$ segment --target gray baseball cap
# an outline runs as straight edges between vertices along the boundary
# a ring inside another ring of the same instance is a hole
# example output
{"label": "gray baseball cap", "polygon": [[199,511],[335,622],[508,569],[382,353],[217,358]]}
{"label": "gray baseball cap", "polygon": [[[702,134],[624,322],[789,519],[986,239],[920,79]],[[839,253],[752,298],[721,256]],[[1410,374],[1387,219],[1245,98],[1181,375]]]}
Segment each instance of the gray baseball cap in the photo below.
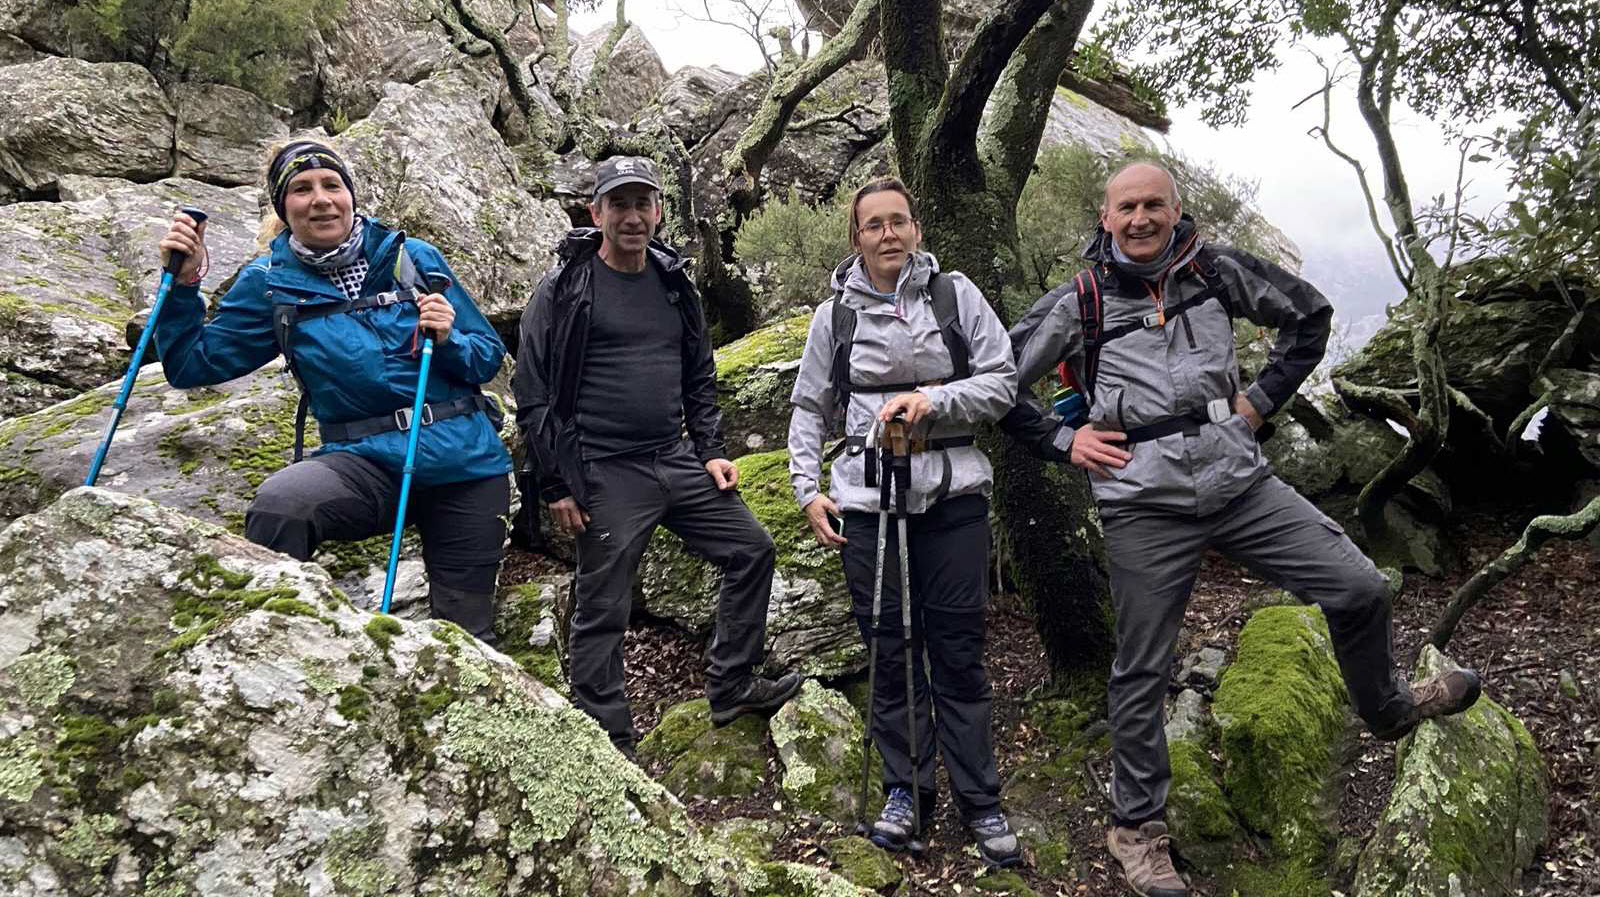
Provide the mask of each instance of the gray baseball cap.
{"label": "gray baseball cap", "polygon": [[595,174],[595,186],[593,197],[597,199],[614,189],[625,184],[638,183],[647,185],[659,191],[661,187],[653,162],[647,158],[620,156],[605,160],[597,168]]}

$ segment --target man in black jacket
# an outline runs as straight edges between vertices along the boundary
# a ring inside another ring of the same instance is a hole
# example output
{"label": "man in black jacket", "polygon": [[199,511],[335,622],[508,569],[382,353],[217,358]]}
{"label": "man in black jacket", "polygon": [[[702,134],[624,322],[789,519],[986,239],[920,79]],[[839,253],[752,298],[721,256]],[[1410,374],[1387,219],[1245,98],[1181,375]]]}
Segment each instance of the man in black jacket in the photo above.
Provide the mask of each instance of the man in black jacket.
{"label": "man in black jacket", "polygon": [[571,231],[560,248],[560,263],[545,278],[522,318],[514,386],[519,427],[540,472],[540,493],[557,525],[577,533],[578,563],[568,654],[574,702],[605,728],[618,748],[631,757],[636,739],[624,686],[622,647],[638,565],[655,526],[664,525],[724,571],[714,637],[708,653],[707,688],[714,724],[724,725],[743,713],[775,709],[795,694],[802,681],[798,673],[769,681],[752,673],[761,658],[775,557],[774,542],[736,493],[739,471],[724,455],[711,344],[696,291],[678,254],[652,237],[662,217],[660,185],[650,160],[620,156],[599,165],[591,211],[597,228]]}

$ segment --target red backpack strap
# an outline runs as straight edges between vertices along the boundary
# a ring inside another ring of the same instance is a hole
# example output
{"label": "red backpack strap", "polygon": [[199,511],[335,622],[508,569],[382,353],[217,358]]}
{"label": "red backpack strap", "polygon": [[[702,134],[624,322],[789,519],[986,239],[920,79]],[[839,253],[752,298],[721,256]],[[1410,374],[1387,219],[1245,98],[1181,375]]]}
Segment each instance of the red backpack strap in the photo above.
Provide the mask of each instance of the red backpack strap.
{"label": "red backpack strap", "polygon": [[[1103,329],[1103,302],[1100,286],[1101,276],[1096,268],[1087,268],[1076,274],[1076,280],[1085,353],[1084,359],[1085,385],[1080,385],[1075,382],[1070,384],[1085,396],[1086,401],[1092,401],[1092,391],[1097,372]],[[1063,361],[1062,369],[1065,374],[1071,374]]]}

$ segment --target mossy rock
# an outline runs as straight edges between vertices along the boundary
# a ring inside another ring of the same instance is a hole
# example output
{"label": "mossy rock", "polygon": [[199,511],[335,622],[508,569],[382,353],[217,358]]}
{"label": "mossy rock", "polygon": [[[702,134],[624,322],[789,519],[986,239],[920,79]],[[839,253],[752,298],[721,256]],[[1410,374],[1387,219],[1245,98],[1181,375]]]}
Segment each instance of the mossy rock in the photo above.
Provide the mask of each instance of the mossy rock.
{"label": "mossy rock", "polygon": [[1005,895],[1012,897],[1040,897],[1039,892],[1029,886],[1021,875],[1013,871],[990,870],[973,880],[973,888],[982,894]]}
{"label": "mossy rock", "polygon": [[723,727],[714,727],[711,722],[709,702],[703,697],[673,706],[664,714],[656,727],[642,739],[639,745],[639,758],[648,764],[666,766],[659,780],[680,799],[746,796],[759,789],[765,777],[767,765],[767,724],[759,716],[748,714]]}
{"label": "mossy rock", "polygon": [[[786,450],[744,456],[734,461],[740,471],[739,490],[744,501],[773,538],[777,550],[776,569],[767,618],[767,671],[798,670],[809,675],[838,676],[864,669],[866,653],[850,610],[851,606],[838,553],[818,545],[795,501],[789,483]],[[721,573],[713,564],[689,552],[683,542],[663,527],[656,531],[640,565],[640,589],[643,609],[653,616],[669,619],[695,633],[709,634],[713,626]]]}
{"label": "mossy rock", "polygon": [[[1490,302],[1481,304],[1450,303],[1439,336],[1439,350],[1445,361],[1447,380],[1504,426],[1524,407],[1539,364],[1570,318],[1571,310],[1555,303],[1531,300]],[[1335,368],[1332,376],[1364,385],[1401,390],[1416,388],[1416,376],[1412,353],[1412,333],[1417,315],[1414,303],[1408,302],[1394,308],[1388,321],[1358,353]]]}
{"label": "mossy rock", "polygon": [[1254,613],[1240,634],[1236,660],[1225,672],[1212,708],[1219,725],[1224,788],[1231,806],[1246,827],[1270,836],[1273,855],[1312,870],[1325,867],[1333,841],[1331,782],[1339,756],[1338,746],[1349,725],[1347,693],[1333,653],[1326,621],[1315,607],[1268,607]]}
{"label": "mossy rock", "polygon": [[[1522,874],[1548,833],[1548,776],[1543,758],[1527,728],[1504,707],[1485,695],[1465,713],[1423,723],[1399,745],[1397,779],[1392,796],[1360,861],[1355,890],[1358,897],[1429,897],[1433,895],[1514,893],[1520,890]],[[1433,647],[1426,646],[1415,674],[1418,680],[1454,668],[1455,664]]]}
{"label": "mossy rock", "polygon": [[519,584],[503,588],[497,602],[494,625],[499,650],[508,655],[532,676],[565,696],[569,696],[569,688],[561,661],[561,650],[557,635],[556,605],[558,592],[570,587],[570,577],[563,576],[553,581],[538,581]]}
{"label": "mossy rock", "polygon": [[[772,717],[770,728],[783,772],[780,787],[787,800],[800,812],[823,816],[844,825],[857,819],[862,763],[863,723],[843,695],[808,679],[798,694]],[[881,793],[881,770],[875,762],[869,773],[869,802],[878,804]]]}
{"label": "mossy rock", "polygon": [[790,399],[812,315],[798,315],[757,330],[718,349],[715,354],[724,435],[730,457],[782,448],[786,445],[790,410]]}
{"label": "mossy rock", "polygon": [[838,875],[863,888],[882,894],[901,892],[904,876],[899,866],[890,854],[864,837],[856,835],[828,841],[823,848],[833,863],[833,869]]}
{"label": "mossy rock", "polygon": [[760,883],[746,891],[747,897],[879,897],[875,892],[862,888],[827,870],[794,862],[770,862],[759,865]]}
{"label": "mossy rock", "polygon": [[725,845],[735,854],[755,863],[768,862],[785,830],[785,824],[777,819],[758,819],[746,817],[734,817],[711,824],[709,836]]}
{"label": "mossy rock", "polygon": [[1168,742],[1172,778],[1167,803],[1169,827],[1184,856],[1203,870],[1214,873],[1233,857],[1235,843],[1244,837],[1220,785],[1216,767],[1203,742],[1185,739]]}

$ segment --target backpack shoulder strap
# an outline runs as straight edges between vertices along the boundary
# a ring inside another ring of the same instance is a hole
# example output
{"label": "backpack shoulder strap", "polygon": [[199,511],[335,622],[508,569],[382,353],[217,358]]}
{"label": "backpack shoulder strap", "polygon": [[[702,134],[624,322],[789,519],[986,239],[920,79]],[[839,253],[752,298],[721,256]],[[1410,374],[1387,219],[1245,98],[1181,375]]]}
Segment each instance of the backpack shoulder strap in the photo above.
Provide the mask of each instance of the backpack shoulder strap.
{"label": "backpack shoulder strap", "polygon": [[1097,373],[1100,350],[1102,345],[1104,313],[1101,291],[1102,273],[1098,266],[1083,269],[1075,277],[1085,353],[1084,360],[1085,383],[1083,391],[1086,402],[1091,402]]}
{"label": "backpack shoulder strap", "polygon": [[857,311],[843,301],[843,291],[834,293],[832,315],[833,356],[831,370],[831,377],[837,405],[842,409],[848,409],[851,387],[850,359],[857,322]]}
{"label": "backpack shoulder strap", "polygon": [[929,289],[936,318],[942,338],[950,355],[953,367],[952,380],[965,379],[971,375],[970,360],[970,351],[960,325],[958,299],[954,281],[948,274],[936,273],[929,279]]}

